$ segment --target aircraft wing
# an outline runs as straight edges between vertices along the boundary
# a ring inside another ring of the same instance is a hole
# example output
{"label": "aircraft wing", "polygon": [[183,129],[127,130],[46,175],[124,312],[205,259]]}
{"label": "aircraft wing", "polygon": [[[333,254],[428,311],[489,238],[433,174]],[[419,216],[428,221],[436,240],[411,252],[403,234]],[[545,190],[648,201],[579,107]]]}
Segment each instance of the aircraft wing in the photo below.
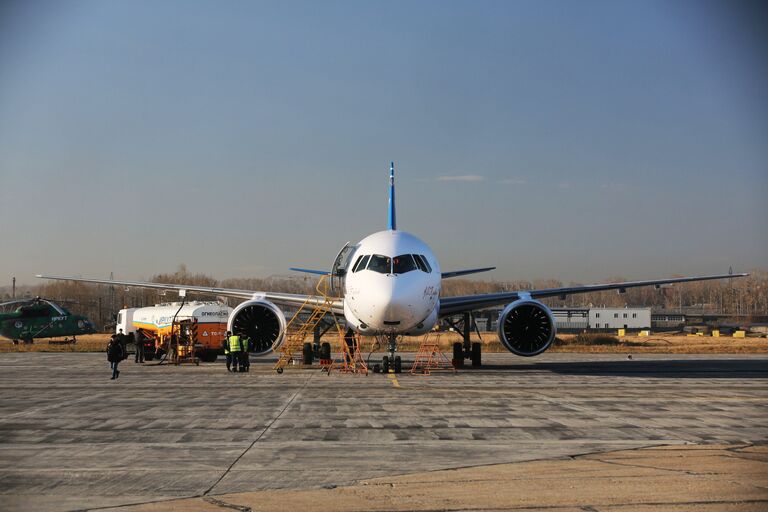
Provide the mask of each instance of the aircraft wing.
{"label": "aircraft wing", "polygon": [[728,274],[675,278],[617,283],[599,284],[525,291],[506,292],[466,296],[446,297],[441,298],[439,315],[443,316],[471,311],[512,302],[522,297],[536,299],[551,297],[563,297],[573,294],[610,290],[617,290],[622,291],[628,288],[647,286],[654,286],[658,287],[662,285],[689,282],[719,279],[742,277],[750,275],[744,272],[737,274]]}
{"label": "aircraft wing", "polygon": [[[170,284],[136,281],[125,281],[106,279],[95,279],[72,277],[41,275],[35,277],[43,279],[68,281],[141,288],[146,288],[166,291],[171,290],[185,290],[191,293],[231,297],[245,300],[256,299],[265,299],[279,305],[299,307],[306,302],[313,305],[321,305],[325,302],[321,296],[256,291],[226,288],[188,285],[176,284]],[[335,314],[343,314],[343,299],[336,299],[332,305]]]}

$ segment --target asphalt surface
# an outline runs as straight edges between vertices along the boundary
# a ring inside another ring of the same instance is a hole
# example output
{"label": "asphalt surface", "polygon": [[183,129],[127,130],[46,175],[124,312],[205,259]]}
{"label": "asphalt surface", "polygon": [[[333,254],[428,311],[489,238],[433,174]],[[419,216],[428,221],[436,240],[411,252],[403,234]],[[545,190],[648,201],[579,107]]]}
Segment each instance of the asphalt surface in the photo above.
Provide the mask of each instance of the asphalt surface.
{"label": "asphalt surface", "polygon": [[428,376],[371,374],[367,376],[292,369],[279,376],[270,370],[275,358],[255,360],[250,374],[228,374],[221,362],[196,366],[138,365],[125,360],[119,380],[112,382],[104,354],[66,353],[0,353],[0,510],[65,511],[154,502],[186,497],[210,497],[271,489],[308,489],[350,485],[362,480],[447,469],[573,457],[658,445],[711,444],[747,446],[768,441],[768,356],[650,356],[579,354],[548,354],[532,359],[521,359],[509,354],[484,354],[484,368]]}

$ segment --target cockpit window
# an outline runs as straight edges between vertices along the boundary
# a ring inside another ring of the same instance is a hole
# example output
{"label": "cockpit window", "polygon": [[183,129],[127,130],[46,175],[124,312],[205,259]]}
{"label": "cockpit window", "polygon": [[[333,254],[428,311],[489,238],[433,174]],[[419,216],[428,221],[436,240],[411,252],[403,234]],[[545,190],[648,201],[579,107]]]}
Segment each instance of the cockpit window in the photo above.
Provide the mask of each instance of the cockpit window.
{"label": "cockpit window", "polygon": [[372,255],[369,262],[368,266],[368,270],[372,270],[379,273],[387,274],[391,273],[391,258],[386,256],[378,255]]}
{"label": "cockpit window", "polygon": [[370,257],[370,255],[365,255],[359,257],[353,268],[353,272],[357,272],[366,268],[366,266]]}
{"label": "cockpit window", "polygon": [[417,268],[412,255],[408,254],[397,256],[393,259],[393,274],[403,274],[415,270]]}
{"label": "cockpit window", "polygon": [[422,255],[414,255],[414,257],[419,268],[421,270],[427,273],[431,273],[431,268],[426,258]]}

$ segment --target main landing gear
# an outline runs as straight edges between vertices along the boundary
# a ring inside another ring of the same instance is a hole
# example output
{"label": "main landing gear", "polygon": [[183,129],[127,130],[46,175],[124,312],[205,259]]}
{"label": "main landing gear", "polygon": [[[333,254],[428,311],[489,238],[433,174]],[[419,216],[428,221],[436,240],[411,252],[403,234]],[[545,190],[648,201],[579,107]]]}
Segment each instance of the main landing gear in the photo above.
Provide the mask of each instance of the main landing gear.
{"label": "main landing gear", "polygon": [[471,342],[470,337],[473,325],[479,337],[480,335],[471,313],[464,313],[459,321],[455,322],[448,318],[449,325],[462,334],[463,342],[457,342],[453,344],[453,357],[452,361],[455,368],[460,368],[464,366],[465,359],[470,359],[472,367],[478,367],[482,366],[481,353],[482,344],[478,342]]}

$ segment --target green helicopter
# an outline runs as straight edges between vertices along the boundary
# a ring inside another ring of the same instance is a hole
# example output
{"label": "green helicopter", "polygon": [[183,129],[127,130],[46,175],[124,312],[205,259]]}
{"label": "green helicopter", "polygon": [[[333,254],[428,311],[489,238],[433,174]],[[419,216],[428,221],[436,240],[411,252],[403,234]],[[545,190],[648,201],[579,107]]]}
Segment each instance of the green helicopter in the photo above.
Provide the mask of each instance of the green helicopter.
{"label": "green helicopter", "polygon": [[73,314],[63,307],[49,300],[37,297],[10,301],[0,304],[0,311],[11,309],[16,309],[6,313],[0,313],[0,335],[10,339],[17,345],[20,341],[32,344],[34,339],[72,336],[74,342],[76,335],[96,333],[94,325],[87,317]]}

